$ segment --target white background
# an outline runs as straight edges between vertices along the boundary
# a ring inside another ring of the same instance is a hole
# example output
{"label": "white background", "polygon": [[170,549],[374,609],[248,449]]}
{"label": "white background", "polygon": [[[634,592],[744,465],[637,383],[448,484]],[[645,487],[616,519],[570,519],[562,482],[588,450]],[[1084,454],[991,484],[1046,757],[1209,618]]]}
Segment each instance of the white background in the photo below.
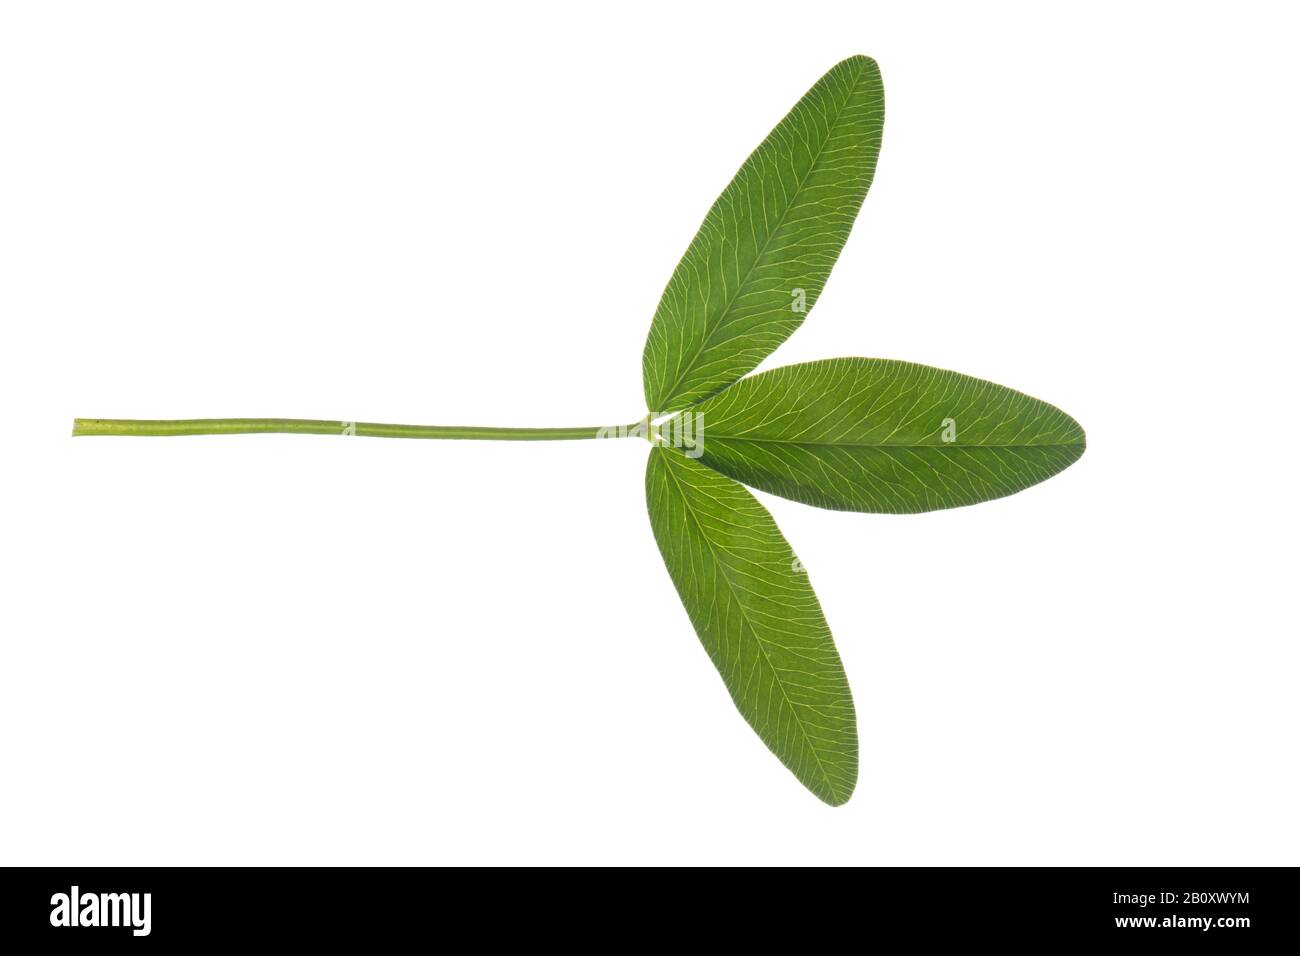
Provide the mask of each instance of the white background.
{"label": "white background", "polygon": [[[655,4],[623,5],[6,3],[0,16],[0,378],[4,420],[0,588],[0,862],[34,864],[385,863],[1298,864],[1296,592],[1298,149],[1296,15],[1283,4]],[[911,518],[833,513],[762,495],[811,572],[855,690],[862,749],[860,787],[848,806],[831,810],[803,790],[738,717],[675,596],[644,516],[644,442],[448,443],[287,436],[71,440],[72,417],[291,416],[445,424],[599,425],[642,415],[640,352],[658,295],[706,209],[746,155],[821,72],[859,51],[880,61],[889,113],[877,179],[820,304],[765,367],[836,355],[894,356],[987,377],[1062,406],[1088,429],[1089,452],[1064,474],[1010,499]]]}

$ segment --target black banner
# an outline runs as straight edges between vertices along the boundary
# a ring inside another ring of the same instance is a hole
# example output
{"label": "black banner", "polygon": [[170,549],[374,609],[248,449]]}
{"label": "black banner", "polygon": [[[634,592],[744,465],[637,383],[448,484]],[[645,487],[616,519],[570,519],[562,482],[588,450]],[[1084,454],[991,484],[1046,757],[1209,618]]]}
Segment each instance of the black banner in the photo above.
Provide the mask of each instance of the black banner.
{"label": "black banner", "polygon": [[[488,921],[489,933],[536,931],[539,941],[554,942],[555,934],[587,936],[593,918],[603,927],[620,924],[619,940],[629,931],[661,934],[675,924],[695,926],[717,912],[716,934],[771,923],[771,937],[850,933],[867,942],[904,936],[914,940],[1132,943],[1138,946],[1200,944],[1237,948],[1263,943],[1287,945],[1295,935],[1297,910],[1292,869],[1015,869],[876,869],[860,873],[791,871],[781,874],[696,875],[604,877],[590,890],[580,872],[541,880],[524,873],[517,889],[501,891],[501,873],[486,880],[480,870],[451,874],[433,869],[52,868],[5,870],[0,912],[6,936],[37,945],[140,946],[268,941],[376,944],[410,939],[412,933],[466,932],[467,923]],[[826,924],[815,930],[794,913],[827,912]]]}

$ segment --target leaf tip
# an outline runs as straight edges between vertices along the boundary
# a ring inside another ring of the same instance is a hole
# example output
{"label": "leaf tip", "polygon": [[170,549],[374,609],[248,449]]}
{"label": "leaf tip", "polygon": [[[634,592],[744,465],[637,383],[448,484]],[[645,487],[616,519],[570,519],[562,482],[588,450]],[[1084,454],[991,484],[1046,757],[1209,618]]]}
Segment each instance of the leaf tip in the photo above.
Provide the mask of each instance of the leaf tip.
{"label": "leaf tip", "polygon": [[841,61],[845,66],[851,64],[878,69],[878,62],[873,58],[864,54],[854,54]]}
{"label": "leaf tip", "polygon": [[854,789],[851,787],[841,792],[832,792],[830,796],[818,794],[819,798],[830,807],[839,807],[845,805],[852,797]]}

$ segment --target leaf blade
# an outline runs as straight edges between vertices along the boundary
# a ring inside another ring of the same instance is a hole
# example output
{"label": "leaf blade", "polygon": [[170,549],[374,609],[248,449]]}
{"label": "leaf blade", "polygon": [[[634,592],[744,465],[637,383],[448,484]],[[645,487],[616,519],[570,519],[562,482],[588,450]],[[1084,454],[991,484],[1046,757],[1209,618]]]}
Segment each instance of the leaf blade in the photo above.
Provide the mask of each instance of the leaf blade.
{"label": "leaf blade", "polygon": [[1011,389],[953,372],[895,360],[844,358],[787,365],[746,378],[689,411],[702,415],[701,462],[733,479],[774,494],[824,508],[885,513],[913,513],[967,505],[1011,494],[1051,477],[1080,458],[1087,444],[1083,429],[1060,409]]}
{"label": "leaf blade", "polygon": [[700,465],[676,451],[657,447],[650,452],[646,476],[647,505],[654,534],[669,572],[700,639],[726,685],[738,710],[767,746],[811,792],[830,805],[842,805],[852,793],[858,774],[856,720],[849,686],[817,598],[789,546],[767,510],[741,485]]}
{"label": "leaf blade", "polygon": [[[712,206],[665,289],[653,319],[643,355],[643,382],[648,409],[659,414],[679,410],[716,392],[750,372],[800,325],[822,291],[874,176],[884,117],[883,87],[876,62],[862,55],[843,60],[824,75],[757,147]],[[802,304],[793,298],[796,290],[803,290]]]}

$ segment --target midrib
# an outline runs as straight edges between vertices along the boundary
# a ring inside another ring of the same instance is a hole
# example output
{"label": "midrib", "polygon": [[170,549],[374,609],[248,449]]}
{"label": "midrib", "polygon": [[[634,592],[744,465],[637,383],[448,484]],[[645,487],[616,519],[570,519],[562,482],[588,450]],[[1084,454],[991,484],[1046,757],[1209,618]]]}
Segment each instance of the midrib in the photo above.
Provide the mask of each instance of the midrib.
{"label": "midrib", "polygon": [[1084,441],[1070,442],[1021,443],[998,444],[994,443],[945,443],[937,445],[901,442],[844,441],[767,438],[754,438],[737,435],[719,434],[706,430],[705,439],[764,444],[779,444],[822,447],[849,448],[869,448],[886,449],[890,448],[950,450],[991,449],[1015,449],[1020,450],[1035,449],[1076,448],[1083,445]]}

